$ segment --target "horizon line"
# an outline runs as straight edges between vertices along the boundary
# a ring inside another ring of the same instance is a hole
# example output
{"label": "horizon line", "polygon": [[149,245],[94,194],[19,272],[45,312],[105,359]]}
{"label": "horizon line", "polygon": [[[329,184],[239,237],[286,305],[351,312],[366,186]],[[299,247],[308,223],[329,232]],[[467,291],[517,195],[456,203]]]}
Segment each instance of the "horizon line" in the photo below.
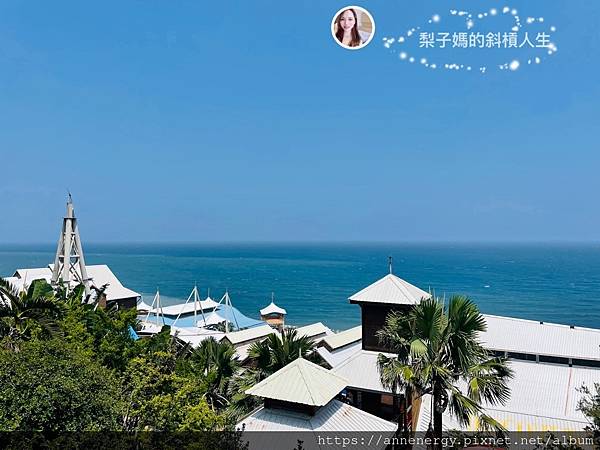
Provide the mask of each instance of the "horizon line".
{"label": "horizon line", "polygon": [[[86,241],[83,245],[173,245],[177,246],[184,245],[460,245],[464,244],[471,245],[492,245],[505,244],[522,245],[574,244],[600,245],[600,240],[588,239],[552,239],[540,240],[518,239],[479,239],[475,240],[457,239],[387,240],[337,240],[330,240],[203,240],[130,240],[96,241],[92,240]],[[16,241],[14,242],[0,242],[0,248],[12,246],[57,246],[56,242],[48,241],[34,241],[28,242]]]}

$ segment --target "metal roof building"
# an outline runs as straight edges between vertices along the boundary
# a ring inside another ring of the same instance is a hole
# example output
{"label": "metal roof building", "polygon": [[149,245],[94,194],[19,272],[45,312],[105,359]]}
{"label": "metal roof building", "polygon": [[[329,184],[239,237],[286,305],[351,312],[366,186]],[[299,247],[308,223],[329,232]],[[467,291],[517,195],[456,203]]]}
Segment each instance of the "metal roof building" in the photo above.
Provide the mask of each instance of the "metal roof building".
{"label": "metal roof building", "polygon": [[488,329],[479,337],[486,348],[502,352],[507,352],[510,356],[524,358],[528,355],[538,356],[541,361],[569,364],[569,360],[575,365],[584,365],[600,367],[600,330],[549,323],[491,315],[484,315]]}
{"label": "metal roof building", "polygon": [[[326,432],[355,432],[366,431],[382,433],[386,436],[392,437],[398,425],[379,418],[335,399],[348,383],[345,379],[321,367],[302,358],[298,358],[286,366],[251,388],[246,393],[264,398],[264,406],[255,411],[238,423],[236,428],[248,431]],[[307,440],[305,434],[299,435],[295,433],[277,434],[272,438],[263,433],[258,435],[259,441],[251,448],[289,448],[282,440],[290,439],[292,446],[296,445],[297,438],[303,439],[305,448],[320,448],[317,434],[311,435],[315,440]],[[386,448],[385,444],[374,443],[368,448]],[[268,439],[277,439],[276,443]]]}
{"label": "metal roof building", "polygon": [[[391,393],[391,391],[383,387],[380,381],[377,359],[380,352],[360,349],[337,365],[331,371],[349,380],[348,381],[348,387],[366,391],[382,393]],[[385,353],[388,357],[393,355]]]}
{"label": "metal roof building", "polygon": [[422,299],[431,297],[431,294],[424,291],[391,273],[351,296],[349,299],[351,303],[372,303],[402,305],[414,305],[419,303]]}
{"label": "metal roof building", "polygon": [[[600,370],[596,369],[512,360],[509,362],[514,372],[514,378],[509,381],[511,395],[506,405],[486,406],[486,412],[501,423],[504,427],[511,431],[581,431],[588,423],[583,413],[576,409],[582,395],[578,390],[584,384],[591,386],[600,381]],[[425,396],[422,401],[418,416],[417,431],[426,431],[429,425],[431,410],[430,396]],[[477,423],[475,419],[466,427],[461,426],[456,419],[444,412],[444,426],[448,429],[457,429],[467,431],[476,431]]]}
{"label": "metal roof building", "polygon": [[[312,416],[296,412],[265,408],[261,408],[239,423],[238,427],[244,425],[246,431],[312,431],[349,432],[372,431],[387,431],[391,434],[395,432],[397,425],[374,416],[337,400],[331,400],[327,405],[320,409],[318,413]],[[269,449],[278,447],[265,447]]]}
{"label": "metal roof building", "polygon": [[323,339],[323,344],[328,350],[333,351],[360,341],[362,337],[362,328],[360,325],[331,335]]}
{"label": "metal roof building", "polygon": [[332,330],[320,322],[315,323],[307,325],[296,328],[298,338],[305,336],[317,340],[333,334]]}
{"label": "metal roof building", "polygon": [[289,364],[246,391],[245,393],[261,397],[311,406],[324,406],[347,386],[347,380],[340,376],[303,358],[298,358]]}
{"label": "metal roof building", "polygon": [[321,346],[317,347],[317,352],[325,361],[331,368],[336,367],[348,358],[356,353],[361,350],[362,346],[360,340],[349,345],[330,351],[325,346]]}

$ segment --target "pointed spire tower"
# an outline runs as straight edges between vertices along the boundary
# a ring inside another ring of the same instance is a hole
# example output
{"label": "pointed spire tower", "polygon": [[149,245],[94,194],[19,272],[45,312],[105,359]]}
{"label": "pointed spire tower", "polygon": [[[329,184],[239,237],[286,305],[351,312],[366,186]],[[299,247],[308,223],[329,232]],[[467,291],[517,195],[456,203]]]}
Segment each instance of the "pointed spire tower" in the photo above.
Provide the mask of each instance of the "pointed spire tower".
{"label": "pointed spire tower", "polygon": [[53,269],[51,283],[55,286],[63,284],[68,291],[72,282],[84,284],[86,298],[90,293],[90,279],[88,278],[80,236],[74,210],[71,194],[69,192],[66,208],[66,215],[63,220],[62,230],[59,239]]}

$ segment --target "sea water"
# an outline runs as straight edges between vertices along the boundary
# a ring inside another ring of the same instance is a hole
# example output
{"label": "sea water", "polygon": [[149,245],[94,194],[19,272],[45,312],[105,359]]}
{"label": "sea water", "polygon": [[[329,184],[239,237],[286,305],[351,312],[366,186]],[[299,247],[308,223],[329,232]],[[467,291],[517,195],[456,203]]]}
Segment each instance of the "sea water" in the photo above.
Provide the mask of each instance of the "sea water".
{"label": "sea water", "polygon": [[[349,296],[388,273],[388,255],[393,257],[392,270],[396,275],[425,290],[433,289],[438,296],[448,298],[454,294],[465,294],[472,298],[484,313],[501,315],[581,326],[600,328],[600,244],[590,244],[263,244],[231,243],[225,244],[85,244],[86,264],[107,264],[125,286],[143,294],[145,302],[151,302],[156,289],[160,288],[163,305],[184,302],[196,283],[203,298],[209,293],[217,302],[227,289],[234,305],[249,317],[259,318],[259,309],[269,304],[273,292],[277,304],[287,310],[287,323],[301,325],[320,321],[337,331],[359,324],[361,308],[348,302]],[[9,276],[18,268],[41,267],[53,262],[54,250],[53,245],[2,245],[0,249],[0,275]]]}

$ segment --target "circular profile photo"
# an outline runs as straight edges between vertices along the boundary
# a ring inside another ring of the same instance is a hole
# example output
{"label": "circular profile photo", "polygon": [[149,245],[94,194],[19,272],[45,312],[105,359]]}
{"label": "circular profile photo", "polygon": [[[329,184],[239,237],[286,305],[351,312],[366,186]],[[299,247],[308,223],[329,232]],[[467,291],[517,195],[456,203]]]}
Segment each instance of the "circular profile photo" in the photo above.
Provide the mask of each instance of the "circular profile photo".
{"label": "circular profile photo", "polygon": [[332,35],[335,41],[341,46],[347,49],[354,50],[360,49],[369,44],[373,37],[375,32],[375,23],[370,13],[362,7],[356,6],[348,6],[341,9],[334,15],[331,26]]}

